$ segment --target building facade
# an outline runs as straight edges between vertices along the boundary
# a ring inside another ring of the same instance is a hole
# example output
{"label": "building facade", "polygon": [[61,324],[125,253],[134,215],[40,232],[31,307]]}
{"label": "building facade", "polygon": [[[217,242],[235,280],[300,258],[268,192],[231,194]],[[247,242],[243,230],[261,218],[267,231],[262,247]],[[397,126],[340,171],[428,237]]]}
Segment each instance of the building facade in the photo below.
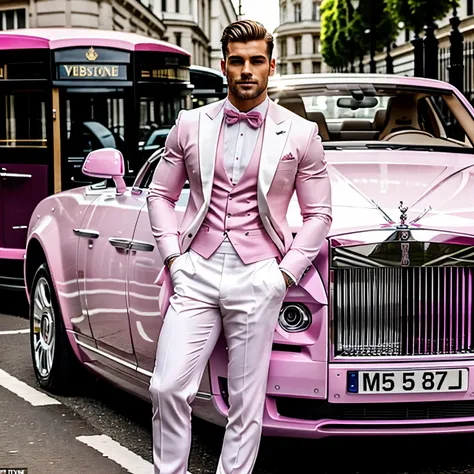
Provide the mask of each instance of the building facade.
{"label": "building facade", "polygon": [[193,64],[220,69],[220,38],[223,28],[228,24],[238,19],[232,0],[0,0],[0,31],[19,28],[63,27],[90,28],[131,32],[164,40],[182,47],[191,53]]}
{"label": "building facade", "polygon": [[279,0],[280,18],[280,25],[275,29],[277,65],[277,74],[291,74],[320,73],[324,68],[320,44],[321,22],[320,7],[322,0]]}

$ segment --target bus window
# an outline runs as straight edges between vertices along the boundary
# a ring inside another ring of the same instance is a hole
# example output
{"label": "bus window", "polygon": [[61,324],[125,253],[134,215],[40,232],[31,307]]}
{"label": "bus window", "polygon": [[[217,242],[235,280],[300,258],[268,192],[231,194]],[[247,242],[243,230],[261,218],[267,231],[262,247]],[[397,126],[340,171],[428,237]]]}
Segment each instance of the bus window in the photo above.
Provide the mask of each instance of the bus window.
{"label": "bus window", "polygon": [[191,68],[191,81],[194,87],[192,96],[193,108],[197,108],[220,100],[225,98],[227,94],[227,79],[220,71],[207,67],[192,65]]}
{"label": "bus window", "polygon": [[0,92],[0,134],[0,147],[47,147],[46,121],[46,101],[44,91],[30,91],[15,90]]}

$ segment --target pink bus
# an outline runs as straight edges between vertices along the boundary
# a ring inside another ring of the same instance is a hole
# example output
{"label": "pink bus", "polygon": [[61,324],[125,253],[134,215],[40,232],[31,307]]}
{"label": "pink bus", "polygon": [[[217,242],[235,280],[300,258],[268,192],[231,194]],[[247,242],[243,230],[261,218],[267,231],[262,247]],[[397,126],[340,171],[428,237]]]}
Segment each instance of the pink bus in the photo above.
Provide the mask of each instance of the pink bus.
{"label": "pink bus", "polygon": [[91,183],[81,172],[82,164],[89,151],[110,146],[119,150],[127,157],[125,181],[131,183],[137,171],[155,149],[162,145],[180,109],[192,107],[192,85],[190,81],[190,54],[177,46],[135,34],[111,31],[59,28],[55,29],[41,28],[0,32],[0,118],[0,187],[0,288],[24,290],[23,267],[28,222],[35,207],[43,198],[54,193]]}

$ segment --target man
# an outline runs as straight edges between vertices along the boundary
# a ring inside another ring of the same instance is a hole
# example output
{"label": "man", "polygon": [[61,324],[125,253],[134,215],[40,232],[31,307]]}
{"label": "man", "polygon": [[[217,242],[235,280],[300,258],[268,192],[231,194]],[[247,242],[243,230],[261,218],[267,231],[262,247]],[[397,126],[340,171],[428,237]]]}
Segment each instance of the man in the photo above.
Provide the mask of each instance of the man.
{"label": "man", "polygon": [[[159,251],[169,270],[174,293],[171,297],[158,343],[155,367],[150,387],[154,413],[153,426],[155,474],[186,474],[191,439],[191,403],[195,396],[204,370],[222,329],[228,346],[228,386],[230,406],[222,450],[217,470],[217,474],[251,474],[260,444],[266,385],[273,337],[280,308],[289,286],[298,283],[320,249],[331,224],[331,196],[323,149],[316,125],[273,103],[267,96],[268,78],[275,72],[275,59],[271,59],[274,41],[263,26],[253,21],[240,21],[227,26],[222,35],[222,70],[228,80],[228,96],[225,100],[190,111],[182,111],[167,140],[165,153],[155,172],[148,199],[150,221]],[[288,206],[296,189],[304,223],[294,240],[286,219]],[[187,178],[190,186],[189,201],[183,218],[178,226],[174,208]]]}

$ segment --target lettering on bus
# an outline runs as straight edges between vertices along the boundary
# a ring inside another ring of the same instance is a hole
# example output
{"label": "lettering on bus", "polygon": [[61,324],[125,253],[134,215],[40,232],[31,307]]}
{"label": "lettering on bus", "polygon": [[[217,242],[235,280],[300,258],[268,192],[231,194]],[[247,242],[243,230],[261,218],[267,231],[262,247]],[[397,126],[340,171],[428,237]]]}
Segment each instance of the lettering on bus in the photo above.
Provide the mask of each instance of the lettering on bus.
{"label": "lettering on bus", "polygon": [[126,65],[96,65],[92,66],[80,65],[59,65],[59,79],[104,79],[127,80],[127,72]]}
{"label": "lettering on bus", "polygon": [[187,68],[167,68],[161,69],[154,68],[150,69],[141,69],[141,79],[162,79],[182,81],[190,81],[190,70]]}

